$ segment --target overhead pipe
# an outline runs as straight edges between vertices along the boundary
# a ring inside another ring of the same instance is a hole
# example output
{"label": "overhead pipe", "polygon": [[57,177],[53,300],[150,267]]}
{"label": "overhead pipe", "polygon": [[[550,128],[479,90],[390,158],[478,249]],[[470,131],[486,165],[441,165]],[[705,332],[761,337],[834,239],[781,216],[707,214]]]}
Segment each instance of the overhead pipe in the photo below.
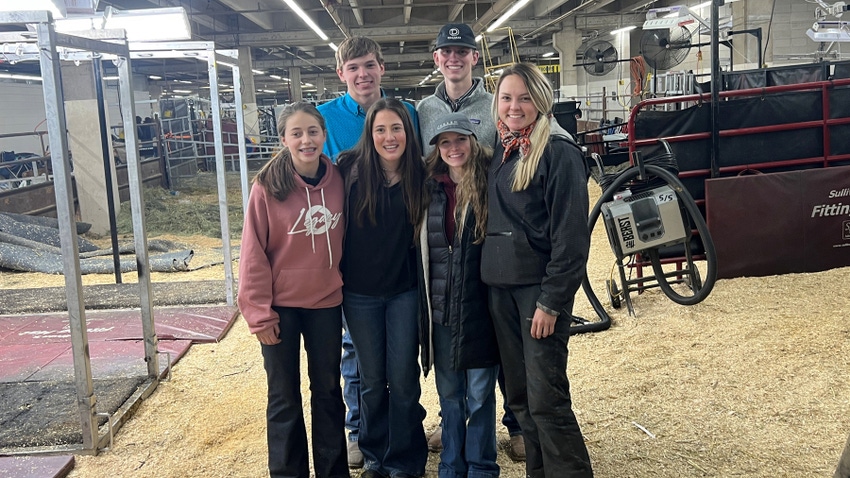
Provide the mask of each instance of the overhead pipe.
{"label": "overhead pipe", "polygon": [[613,0],[590,0],[582,3],[578,6],[540,27],[520,37],[524,40],[528,40],[532,38],[549,27],[564,20],[569,17],[586,8],[588,14],[613,2]]}
{"label": "overhead pipe", "polygon": [[350,31],[344,24],[338,13],[337,8],[330,4],[330,2],[326,0],[321,0],[322,6],[332,19],[337,27],[343,34],[346,39],[351,37]]}

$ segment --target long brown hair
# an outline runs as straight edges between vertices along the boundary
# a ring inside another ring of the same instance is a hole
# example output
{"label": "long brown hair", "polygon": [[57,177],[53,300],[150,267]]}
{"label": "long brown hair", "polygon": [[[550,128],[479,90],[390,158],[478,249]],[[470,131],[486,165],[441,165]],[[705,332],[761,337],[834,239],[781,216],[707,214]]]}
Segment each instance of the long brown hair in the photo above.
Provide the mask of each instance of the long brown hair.
{"label": "long brown hair", "polygon": [[[470,207],[476,220],[475,229],[473,233],[473,242],[477,244],[483,242],[486,234],[486,226],[488,215],[487,202],[487,183],[488,167],[493,155],[492,149],[485,145],[480,144],[473,135],[469,135],[470,147],[470,157],[463,167],[463,176],[456,188],[456,206],[453,212],[457,224],[456,233],[460,235],[466,220],[466,214]],[[433,178],[448,173],[450,167],[441,159],[439,141],[426,159],[426,166],[429,178]]]}
{"label": "long brown hair", "polygon": [[[268,193],[280,201],[284,201],[290,192],[296,188],[294,177],[297,173],[294,167],[290,150],[287,146],[282,146],[266,164],[256,174],[253,181],[266,189]],[[315,118],[318,122],[325,136],[327,135],[325,120],[313,104],[304,101],[292,103],[284,108],[277,120],[277,135],[282,139],[285,133],[287,121],[297,112],[303,112]],[[316,145],[320,150],[323,145]]]}
{"label": "long brown hair", "polygon": [[353,167],[357,166],[358,186],[355,196],[351,198],[351,207],[348,212],[358,226],[362,226],[363,216],[367,217],[372,225],[376,224],[376,208],[383,184],[383,174],[372,134],[375,117],[380,111],[387,110],[395,113],[401,118],[406,138],[404,151],[399,161],[400,179],[404,201],[411,223],[414,227],[418,227],[424,214],[425,198],[424,185],[425,171],[420,148],[409,112],[401,101],[391,98],[381,98],[368,110],[363,131],[359,140],[352,149],[342,152],[338,157],[338,164],[346,177]]}

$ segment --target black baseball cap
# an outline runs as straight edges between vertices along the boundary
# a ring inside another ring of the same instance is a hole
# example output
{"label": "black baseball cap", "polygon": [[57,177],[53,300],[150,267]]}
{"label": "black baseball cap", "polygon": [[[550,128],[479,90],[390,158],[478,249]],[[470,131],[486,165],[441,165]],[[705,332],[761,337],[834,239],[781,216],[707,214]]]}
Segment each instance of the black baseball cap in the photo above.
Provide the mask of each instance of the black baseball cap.
{"label": "black baseball cap", "polygon": [[460,23],[461,24],[447,24],[442,27],[436,39],[435,50],[449,46],[457,46],[466,47],[474,50],[478,49],[473,31],[468,25]]}
{"label": "black baseball cap", "polygon": [[453,132],[468,135],[475,137],[472,125],[468,118],[464,115],[460,113],[452,113],[443,117],[443,118],[437,126],[437,130],[430,140],[429,144],[434,145],[442,133],[449,132]]}

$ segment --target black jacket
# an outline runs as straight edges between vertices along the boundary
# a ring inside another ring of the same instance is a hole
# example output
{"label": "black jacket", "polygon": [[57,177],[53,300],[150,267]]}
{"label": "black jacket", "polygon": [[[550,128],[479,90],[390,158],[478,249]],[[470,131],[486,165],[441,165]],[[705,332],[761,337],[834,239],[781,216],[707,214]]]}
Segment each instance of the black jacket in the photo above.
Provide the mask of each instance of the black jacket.
{"label": "black jacket", "polygon": [[520,158],[519,152],[515,151],[502,163],[504,149],[501,143],[497,145],[488,175],[488,193],[489,209],[487,231],[482,258],[482,278],[488,285],[503,288],[539,284],[542,291],[536,303],[554,311],[570,311],[573,299],[584,277],[590,242],[590,233],[587,225],[589,208],[587,185],[589,174],[580,149],[567,134],[562,134],[559,128],[553,128],[553,132],[530,185],[524,191],[512,192],[513,172]]}
{"label": "black jacket", "polygon": [[428,341],[429,361],[433,364],[433,352],[430,327],[433,322],[450,328],[452,333],[451,352],[451,366],[453,370],[491,367],[499,364],[499,357],[494,328],[490,317],[487,300],[487,286],[480,280],[480,262],[482,245],[472,243],[476,219],[469,209],[460,237],[456,233],[450,242],[446,235],[447,198],[442,184],[430,179],[428,186],[431,192],[431,201],[420,234],[419,246],[424,279],[420,284],[420,304],[423,318],[428,318],[427,325],[429,329],[425,335]]}

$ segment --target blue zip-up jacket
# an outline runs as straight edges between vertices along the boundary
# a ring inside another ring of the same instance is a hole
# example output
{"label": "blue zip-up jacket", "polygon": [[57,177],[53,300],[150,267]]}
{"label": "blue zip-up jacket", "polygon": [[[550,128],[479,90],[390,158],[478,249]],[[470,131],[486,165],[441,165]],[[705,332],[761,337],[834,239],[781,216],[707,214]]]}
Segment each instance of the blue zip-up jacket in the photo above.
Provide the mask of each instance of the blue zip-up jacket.
{"label": "blue zip-up jacket", "polygon": [[[316,107],[325,119],[327,130],[327,136],[324,146],[324,153],[335,163],[339,154],[343,151],[352,148],[360,138],[365,124],[366,112],[347,92],[345,95]],[[413,105],[403,100],[411,116],[414,131],[418,134],[419,128],[418,116]],[[412,138],[411,141],[419,141],[419,138]],[[385,96],[382,90],[382,97]]]}

